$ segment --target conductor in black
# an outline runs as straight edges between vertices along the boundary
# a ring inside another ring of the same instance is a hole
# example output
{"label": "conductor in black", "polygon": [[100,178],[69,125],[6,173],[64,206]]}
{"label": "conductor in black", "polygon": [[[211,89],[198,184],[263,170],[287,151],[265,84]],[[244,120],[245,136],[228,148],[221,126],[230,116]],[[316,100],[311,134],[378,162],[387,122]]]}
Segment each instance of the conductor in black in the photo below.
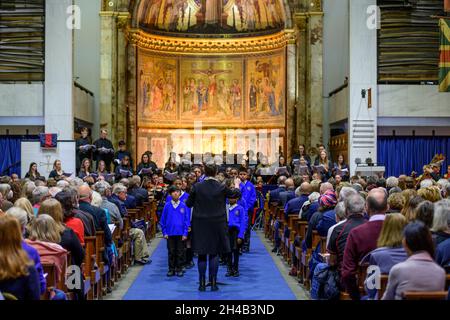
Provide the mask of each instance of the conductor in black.
{"label": "conductor in black", "polygon": [[213,164],[207,164],[205,167],[205,180],[194,185],[186,202],[187,207],[193,208],[191,225],[192,235],[192,251],[198,254],[199,287],[199,291],[206,291],[206,271],[209,260],[209,278],[211,285],[211,291],[216,291],[219,289],[217,285],[217,276],[219,265],[219,254],[224,254],[230,252],[230,246],[227,233],[228,228],[226,208],[226,198],[240,196],[239,183],[236,179],[234,188],[229,188],[215,179],[217,172],[217,167]]}

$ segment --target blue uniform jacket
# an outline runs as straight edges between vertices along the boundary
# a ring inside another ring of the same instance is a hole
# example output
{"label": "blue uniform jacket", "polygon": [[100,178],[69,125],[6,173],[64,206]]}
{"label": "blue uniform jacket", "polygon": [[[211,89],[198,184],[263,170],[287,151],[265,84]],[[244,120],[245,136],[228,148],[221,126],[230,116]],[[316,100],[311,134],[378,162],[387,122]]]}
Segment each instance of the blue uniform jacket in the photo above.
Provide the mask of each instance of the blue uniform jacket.
{"label": "blue uniform jacket", "polygon": [[285,212],[286,217],[287,216],[290,214],[299,214],[300,210],[305,202],[308,201],[308,195],[300,195],[300,197],[297,197],[288,201],[285,206],[284,208]]}
{"label": "blue uniform jacket", "polygon": [[[179,200],[185,204],[189,196],[189,193],[185,192],[180,196]],[[188,224],[189,228],[191,225],[191,208],[187,207],[189,215],[189,219]],[[169,195],[167,195],[166,199],[166,203],[170,203],[172,201],[172,197]]]}
{"label": "blue uniform jacket", "polygon": [[240,190],[243,198],[247,206],[243,208],[248,212],[248,211],[253,209],[256,201],[256,190],[254,186],[250,181],[246,181],[245,184],[242,181],[240,184]]}
{"label": "blue uniform jacket", "polygon": [[229,209],[229,221],[228,223],[229,227],[236,227],[239,229],[238,238],[243,239],[244,239],[244,234],[247,226],[246,224],[247,218],[247,214],[244,208],[240,205],[236,204],[237,205],[230,206]]}
{"label": "blue uniform jacket", "polygon": [[316,229],[317,229],[319,235],[326,238],[328,231],[329,228],[336,224],[335,212],[334,209],[324,212],[324,213],[318,224]]}
{"label": "blue uniform jacket", "polygon": [[190,220],[190,214],[188,208],[185,203],[180,201],[176,209],[171,202],[165,204],[161,217],[160,223],[161,225],[163,235],[172,236],[187,236]]}

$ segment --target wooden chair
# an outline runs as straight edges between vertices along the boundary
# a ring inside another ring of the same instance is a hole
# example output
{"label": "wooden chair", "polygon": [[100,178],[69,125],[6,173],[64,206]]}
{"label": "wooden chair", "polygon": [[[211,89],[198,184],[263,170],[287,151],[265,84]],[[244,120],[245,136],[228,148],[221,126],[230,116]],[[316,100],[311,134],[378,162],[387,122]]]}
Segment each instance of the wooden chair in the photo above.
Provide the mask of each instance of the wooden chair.
{"label": "wooden chair", "polygon": [[448,296],[448,292],[444,291],[423,292],[408,291],[404,292],[403,292],[402,296],[404,300],[446,300]]}
{"label": "wooden chair", "polygon": [[104,242],[104,232],[102,231],[97,231],[96,234],[96,261],[99,268],[101,278],[102,288],[102,295],[105,295],[107,287],[109,287],[112,285],[109,283],[110,275],[110,269],[108,265],[103,261],[104,252],[106,252],[106,248]]}
{"label": "wooden chair", "polygon": [[46,291],[45,293],[41,295],[41,300],[49,300],[50,298],[50,292],[53,288],[57,288],[58,284],[58,280],[56,276],[57,271],[55,270],[57,269],[55,264],[53,263],[42,263],[42,264],[44,275],[47,274],[46,279]]}
{"label": "wooden chair", "polygon": [[450,274],[446,274],[446,284],[445,289],[448,290],[449,290],[450,286]]}
{"label": "wooden chair", "polygon": [[380,289],[378,291],[377,296],[378,294],[378,298],[380,301],[386,291],[388,280],[388,274],[381,274],[380,277]]}
{"label": "wooden chair", "polygon": [[93,236],[89,237],[85,237],[85,249],[84,272],[85,279],[89,278],[90,280],[91,291],[88,294],[88,300],[100,299],[102,290],[102,285],[99,267],[96,263],[97,262],[96,251],[96,237]]}

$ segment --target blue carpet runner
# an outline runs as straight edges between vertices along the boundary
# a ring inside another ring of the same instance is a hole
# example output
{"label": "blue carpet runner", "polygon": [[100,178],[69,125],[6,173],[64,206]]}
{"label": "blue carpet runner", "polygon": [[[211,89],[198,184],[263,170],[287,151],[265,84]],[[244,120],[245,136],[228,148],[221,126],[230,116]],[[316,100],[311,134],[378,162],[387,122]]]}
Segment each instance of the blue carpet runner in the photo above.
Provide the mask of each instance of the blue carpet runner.
{"label": "blue carpet runner", "polygon": [[206,292],[198,292],[198,275],[197,266],[187,271],[182,278],[174,277],[168,278],[166,275],[168,268],[166,240],[162,239],[151,258],[154,262],[145,266],[140,273],[125,295],[123,300],[296,300],[295,296],[287,284],[258,236],[253,233],[251,240],[251,252],[240,256],[240,278],[225,278],[226,266],[220,266],[218,280],[220,289],[216,292],[211,292],[208,286]]}

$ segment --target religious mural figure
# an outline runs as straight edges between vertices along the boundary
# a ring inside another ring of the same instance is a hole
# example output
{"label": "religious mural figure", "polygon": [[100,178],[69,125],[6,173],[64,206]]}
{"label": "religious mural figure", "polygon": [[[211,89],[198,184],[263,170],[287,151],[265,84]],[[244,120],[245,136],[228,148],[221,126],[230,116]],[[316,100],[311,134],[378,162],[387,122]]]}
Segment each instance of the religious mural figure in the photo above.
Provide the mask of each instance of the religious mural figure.
{"label": "religious mural figure", "polygon": [[241,32],[253,32],[262,31],[271,28],[282,28],[284,21],[284,8],[280,0],[149,0],[143,4],[141,11],[140,25],[152,29],[156,29],[160,31],[191,33],[200,33],[207,27],[207,34],[217,34]]}

